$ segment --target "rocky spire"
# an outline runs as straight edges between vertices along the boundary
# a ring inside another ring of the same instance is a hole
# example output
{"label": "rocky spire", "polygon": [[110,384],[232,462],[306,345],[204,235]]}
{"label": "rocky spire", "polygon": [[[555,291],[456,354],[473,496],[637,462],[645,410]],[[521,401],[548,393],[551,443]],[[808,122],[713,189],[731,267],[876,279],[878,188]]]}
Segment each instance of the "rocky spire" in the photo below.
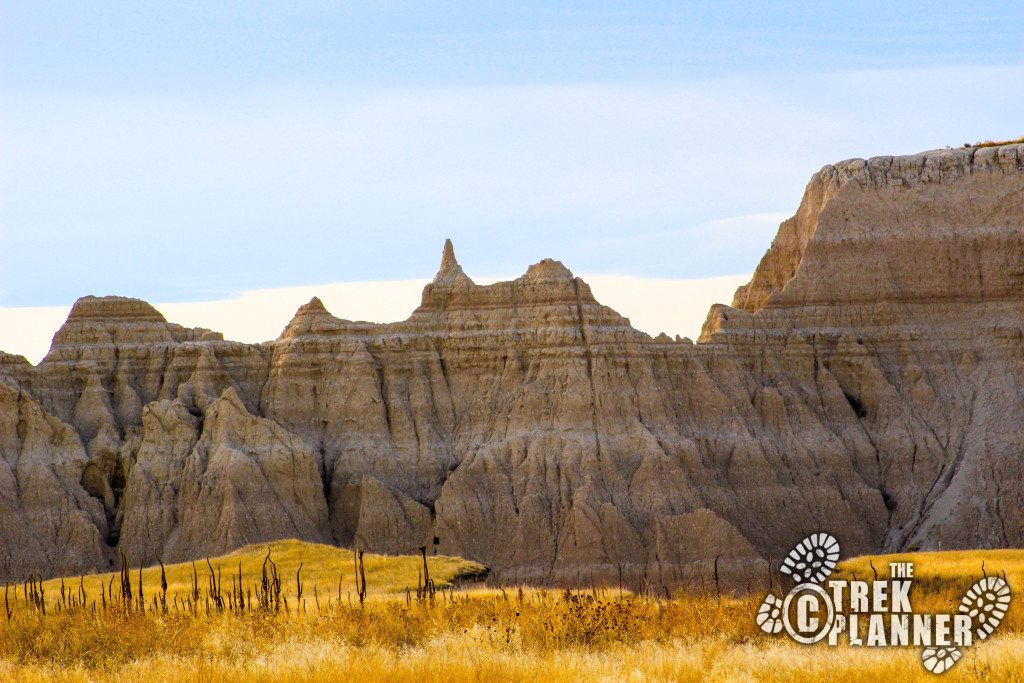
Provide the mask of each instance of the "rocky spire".
{"label": "rocky spire", "polygon": [[444,247],[440,269],[434,279],[434,283],[451,283],[464,282],[471,283],[471,281],[458,263],[455,255],[453,245],[450,239],[446,239]]}
{"label": "rocky spire", "polygon": [[446,239],[443,249],[442,261],[440,270],[443,272],[448,269],[456,267],[460,267],[454,253],[453,243],[450,239]]}

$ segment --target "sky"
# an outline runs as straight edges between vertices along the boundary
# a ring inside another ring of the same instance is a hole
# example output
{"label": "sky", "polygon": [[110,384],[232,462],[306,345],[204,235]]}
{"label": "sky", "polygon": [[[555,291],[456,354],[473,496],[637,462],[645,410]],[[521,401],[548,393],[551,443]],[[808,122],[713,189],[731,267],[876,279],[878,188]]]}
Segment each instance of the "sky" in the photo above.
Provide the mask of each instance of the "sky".
{"label": "sky", "polygon": [[80,296],[116,294],[167,303],[160,309],[177,322],[213,327],[246,342],[285,326],[290,314],[261,315],[252,293],[290,302],[308,289],[342,292],[331,312],[346,318],[404,319],[418,301],[418,288],[436,272],[444,239],[452,238],[466,273],[482,282],[518,275],[542,257],[556,258],[594,285],[595,294],[648,331],[696,336],[709,303],[730,301],[734,283],[750,275],[784,218],[795,212],[808,179],[823,165],[849,158],[899,154],[1023,135],[1024,7],[1018,3],[644,2],[145,2],[0,2],[0,348],[38,361],[70,304]]}

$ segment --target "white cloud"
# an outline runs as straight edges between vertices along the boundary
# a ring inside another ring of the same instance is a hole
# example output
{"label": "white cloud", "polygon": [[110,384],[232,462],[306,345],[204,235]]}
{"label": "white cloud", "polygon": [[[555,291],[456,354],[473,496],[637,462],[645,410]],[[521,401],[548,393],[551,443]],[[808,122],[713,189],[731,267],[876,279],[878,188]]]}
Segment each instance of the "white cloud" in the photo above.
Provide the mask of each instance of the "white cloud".
{"label": "white cloud", "polygon": [[0,351],[24,356],[34,363],[38,363],[45,356],[54,335],[66,319],[70,310],[70,306],[49,307],[0,308]]}
{"label": "white cloud", "polygon": [[[300,306],[317,295],[332,314],[343,319],[383,322],[403,320],[419,305],[421,292],[428,280],[403,280],[399,281],[334,283],[320,285],[248,291],[235,298],[217,301],[153,304],[169,321],[191,327],[204,327],[224,333],[225,338],[252,343],[276,339]],[[596,299],[630,319],[633,326],[654,336],[661,332],[697,338],[711,303],[730,303],[735,288],[749,280],[749,274],[692,280],[653,279],[608,275],[582,275],[583,279],[589,283]],[[25,356],[37,364],[47,353],[53,335],[67,317],[71,307],[39,307],[35,308],[0,308],[0,350]],[[506,278],[474,278],[480,285]]]}
{"label": "white cloud", "polygon": [[396,281],[335,283],[319,285],[248,291],[236,298],[211,302],[154,304],[168,320],[189,326],[209,328],[224,333],[225,338],[252,343],[276,339],[300,307],[316,295],[333,315],[344,319],[383,322],[405,320],[419,304],[421,291],[428,280],[401,280]]}
{"label": "white cloud", "polygon": [[698,337],[711,305],[718,303],[731,304],[735,290],[749,281],[752,274],[744,274],[701,279],[656,279],[627,276],[597,275],[582,276],[590,284],[595,299],[629,318],[632,326],[653,336],[663,332],[673,336],[687,336],[694,340]]}

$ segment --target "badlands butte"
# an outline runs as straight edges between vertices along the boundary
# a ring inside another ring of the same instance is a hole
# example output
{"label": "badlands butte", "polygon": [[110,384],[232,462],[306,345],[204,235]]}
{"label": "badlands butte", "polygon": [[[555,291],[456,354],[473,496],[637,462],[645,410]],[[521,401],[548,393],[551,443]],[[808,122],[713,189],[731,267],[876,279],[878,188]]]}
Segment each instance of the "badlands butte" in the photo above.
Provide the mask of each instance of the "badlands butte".
{"label": "badlands butte", "polygon": [[543,260],[514,281],[475,286],[446,243],[440,269],[408,320],[385,325],[339,320],[316,299],[301,308],[277,340],[255,345],[228,341],[213,331],[176,326],[139,299],[86,297],[78,301],[38,367],[19,356],[0,354],[0,581],[108,570],[122,549],[134,563],[204,558],[251,543],[290,537],[387,553],[410,553],[420,544],[487,564],[505,580],[579,584],[645,577],[654,585],[694,584],[720,553],[720,573],[735,585],[764,575],[768,556],[780,557],[809,531],[827,530],[839,537],[844,553],[1017,546],[1024,540],[1024,145],[1017,144],[848,161],[826,167],[812,177],[796,215],[783,224],[749,284],[738,289],[731,306],[713,306],[699,340],[652,338],[594,299],[588,286],[558,261]]}

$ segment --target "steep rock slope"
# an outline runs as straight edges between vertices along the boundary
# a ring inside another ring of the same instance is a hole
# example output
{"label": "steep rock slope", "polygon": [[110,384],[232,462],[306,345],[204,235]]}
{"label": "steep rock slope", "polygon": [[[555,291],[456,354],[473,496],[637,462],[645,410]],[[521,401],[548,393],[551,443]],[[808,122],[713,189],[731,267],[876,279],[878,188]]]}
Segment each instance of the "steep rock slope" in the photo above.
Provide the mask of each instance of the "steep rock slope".
{"label": "steep rock slope", "polygon": [[283,536],[358,545],[374,551],[411,552],[420,543],[487,563],[509,579],[586,583],[618,577],[668,584],[697,582],[720,552],[725,579],[736,583],[763,576],[767,555],[778,556],[808,531],[831,530],[849,553],[883,549],[1013,545],[1024,541],[1024,497],[1020,481],[1024,256],[1024,148],[1009,146],[837,163],[814,175],[796,216],[785,223],[749,284],[738,291],[732,306],[714,306],[699,344],[650,338],[594,299],[588,286],[557,261],[541,261],[516,280],[479,287],[465,274],[447,242],[439,272],[409,319],[388,325],[339,320],[316,299],[300,309],[278,340],[255,346],[225,341],[217,333],[172,325],[145,302],[112,297],[80,299],[39,367],[0,354],[0,466],[2,548],[24,547],[0,556],[0,571],[10,578],[108,566],[118,546],[134,558],[188,559]]}
{"label": "steep rock slope", "polygon": [[[796,220],[786,222],[749,286],[738,291],[732,307],[716,307],[709,316],[704,339],[757,367],[768,357],[775,359],[795,334],[810,339],[817,368],[838,380],[858,422],[832,426],[834,431],[853,430],[869,441],[867,477],[885,494],[890,514],[884,548],[1002,546],[1020,543],[1024,508],[1020,478],[1022,443],[1021,342],[1024,272],[1024,146],[1008,146],[942,151],[907,157],[849,161],[825,168],[813,179]],[[759,372],[790,382],[782,367]]]}

